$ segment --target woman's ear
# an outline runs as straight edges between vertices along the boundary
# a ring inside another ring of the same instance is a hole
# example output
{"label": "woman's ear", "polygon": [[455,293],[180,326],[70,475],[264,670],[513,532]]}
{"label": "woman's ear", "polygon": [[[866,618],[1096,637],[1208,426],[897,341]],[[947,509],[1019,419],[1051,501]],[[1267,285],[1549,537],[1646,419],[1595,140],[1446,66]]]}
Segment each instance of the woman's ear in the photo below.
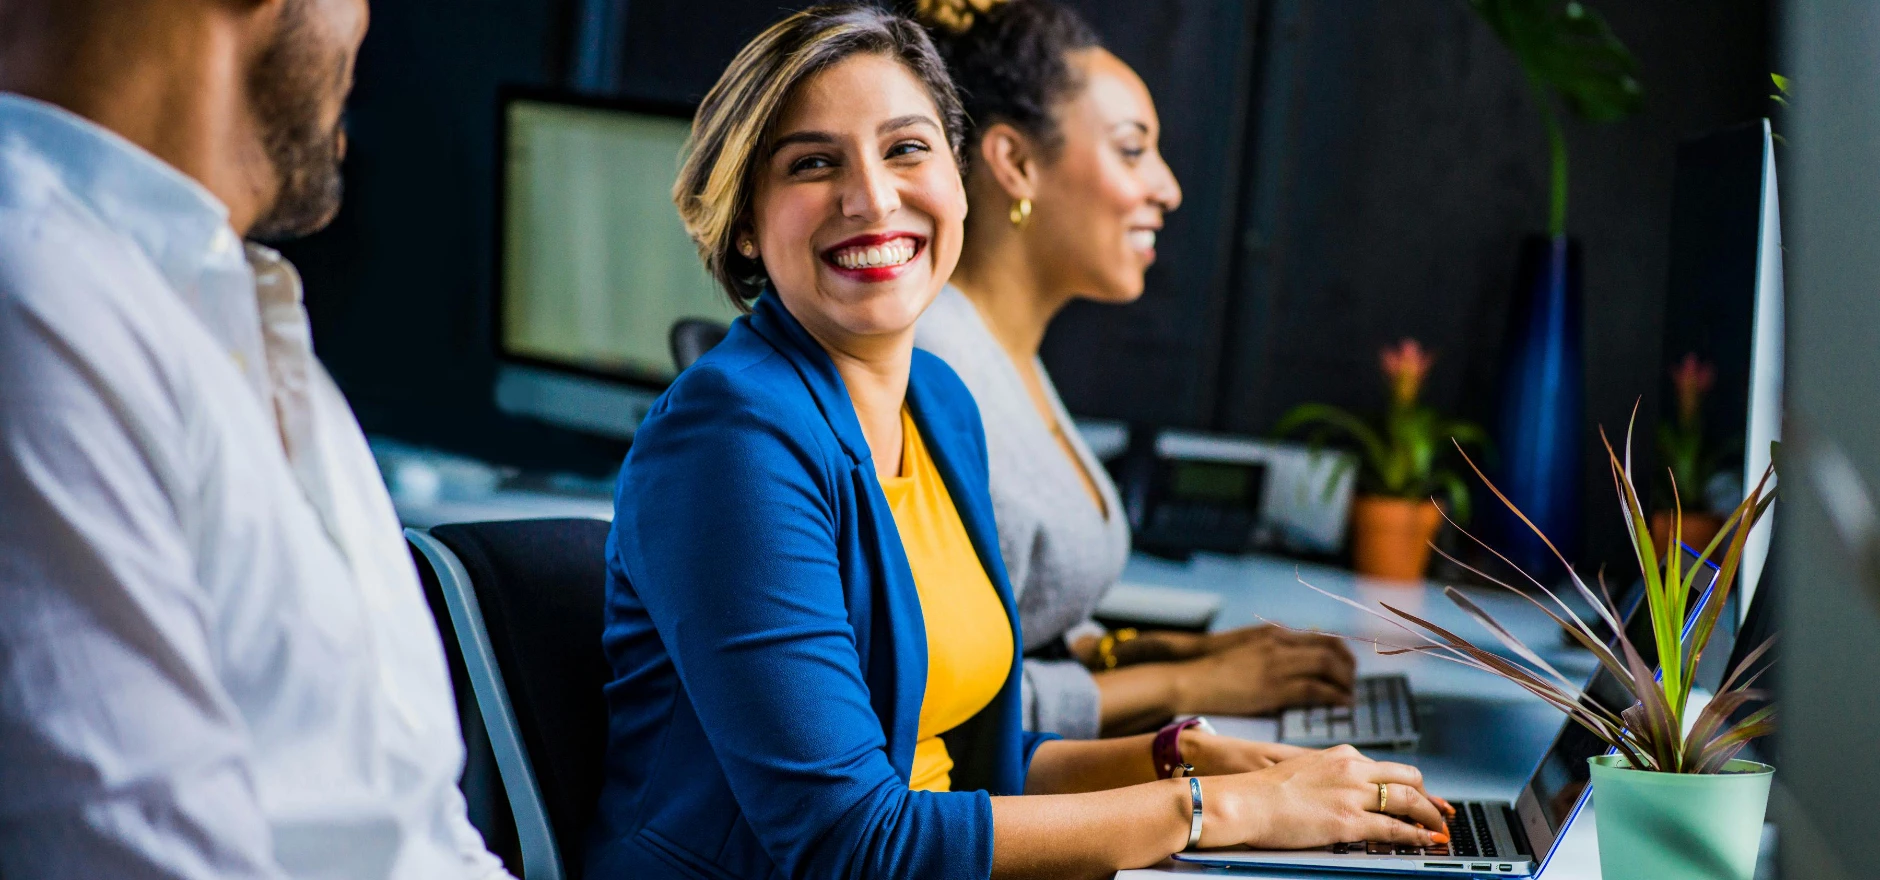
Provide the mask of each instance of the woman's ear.
{"label": "woman's ear", "polygon": [[1036,194],[1038,163],[1037,151],[1031,138],[1010,124],[1000,122],[987,127],[981,134],[977,158],[980,166],[1009,198],[1014,200],[1031,198]]}

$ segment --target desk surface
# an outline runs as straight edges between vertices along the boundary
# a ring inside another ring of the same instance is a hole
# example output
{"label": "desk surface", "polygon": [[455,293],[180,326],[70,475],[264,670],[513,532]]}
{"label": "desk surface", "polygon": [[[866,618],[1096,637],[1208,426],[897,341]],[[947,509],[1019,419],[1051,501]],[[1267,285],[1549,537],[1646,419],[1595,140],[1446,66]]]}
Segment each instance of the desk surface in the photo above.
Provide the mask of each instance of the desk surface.
{"label": "desk surface", "polygon": [[[1415,688],[1421,734],[1420,746],[1412,752],[1376,752],[1373,757],[1415,764],[1424,772],[1429,790],[1450,798],[1512,800],[1560,729],[1563,715],[1513,684],[1489,674],[1433,657],[1414,655],[1382,656],[1356,644],[1360,672],[1404,672]],[[1261,556],[1231,557],[1203,554],[1184,564],[1139,555],[1132,557],[1122,577],[1125,582],[1211,591],[1224,597],[1215,628],[1229,628],[1272,621],[1406,644],[1402,630],[1313,590],[1300,581],[1374,609],[1383,601],[1465,636],[1493,638],[1430,584],[1405,585],[1359,578],[1349,571]],[[1500,590],[1464,588],[1469,597],[1569,677],[1590,675],[1595,665],[1589,653],[1565,646],[1556,626],[1524,599]],[[1549,880],[1577,880],[1600,877],[1590,809],[1572,824],[1543,876]],[[1378,875],[1313,872],[1250,872],[1170,863],[1156,869],[1124,872],[1118,878],[1204,875],[1286,877],[1316,880],[1339,876],[1374,877]]]}
{"label": "desk surface", "polygon": [[[1560,728],[1563,715],[1501,678],[1436,658],[1416,655],[1382,656],[1355,645],[1361,672],[1404,672],[1414,683],[1422,737],[1415,752],[1378,752],[1375,756],[1418,765],[1433,792],[1455,799],[1513,799]],[[1264,556],[1229,557],[1204,553],[1181,563],[1136,554],[1123,573],[1124,582],[1201,590],[1223,596],[1215,628],[1230,628],[1270,621],[1388,641],[1405,636],[1391,624],[1309,589],[1304,582],[1374,610],[1383,601],[1465,636],[1491,638],[1432,584],[1404,585],[1361,578],[1346,570]],[[500,492],[398,506],[406,525],[428,526],[442,522],[555,516],[611,519],[611,504],[604,499],[524,492]],[[1589,676],[1595,665],[1589,654],[1566,645],[1556,626],[1525,600],[1501,590],[1462,588],[1470,598],[1569,677]],[[1572,823],[1542,877],[1546,880],[1597,880],[1600,876],[1593,816],[1590,806]],[[1321,880],[1340,877],[1377,878],[1377,874],[1306,873],[1210,869],[1170,862],[1157,868],[1119,873],[1119,879],[1206,875]],[[1766,863],[1774,851],[1766,832],[1763,854]],[[1768,864],[1759,867],[1758,877],[1771,876]]]}

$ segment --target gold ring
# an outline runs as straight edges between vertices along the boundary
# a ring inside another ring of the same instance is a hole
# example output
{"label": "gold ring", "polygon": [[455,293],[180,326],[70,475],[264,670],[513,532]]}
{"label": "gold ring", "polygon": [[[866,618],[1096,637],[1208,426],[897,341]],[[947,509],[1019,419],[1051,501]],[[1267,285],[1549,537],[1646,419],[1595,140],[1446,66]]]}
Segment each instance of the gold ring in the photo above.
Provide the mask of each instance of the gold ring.
{"label": "gold ring", "polygon": [[1381,782],[1377,783],[1378,793],[1378,805],[1377,810],[1380,814],[1386,812],[1388,800],[1387,785]]}

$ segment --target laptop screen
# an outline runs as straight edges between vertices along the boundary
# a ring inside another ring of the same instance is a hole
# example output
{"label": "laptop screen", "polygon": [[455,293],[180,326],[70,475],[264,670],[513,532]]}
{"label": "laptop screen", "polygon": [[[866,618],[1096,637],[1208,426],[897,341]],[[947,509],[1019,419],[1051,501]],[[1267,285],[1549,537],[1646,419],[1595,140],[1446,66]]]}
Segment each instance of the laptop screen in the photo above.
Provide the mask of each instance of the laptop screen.
{"label": "laptop screen", "polygon": [[[1550,854],[1556,838],[1576,813],[1590,780],[1589,759],[1609,752],[1608,745],[1579,723],[1567,718],[1558,737],[1542,759],[1516,804],[1516,815],[1526,831],[1534,856],[1543,858]],[[1635,586],[1626,600],[1619,603],[1626,626],[1626,634],[1645,660],[1655,666],[1656,642],[1641,583]],[[1585,686],[1584,691],[1600,704],[1610,709],[1624,708],[1633,702],[1619,679],[1601,665]],[[1717,568],[1709,564],[1707,575],[1694,582],[1693,591],[1700,593],[1688,611],[1685,628],[1687,634],[1710,596]],[[1695,559],[1687,553],[1687,563]]]}

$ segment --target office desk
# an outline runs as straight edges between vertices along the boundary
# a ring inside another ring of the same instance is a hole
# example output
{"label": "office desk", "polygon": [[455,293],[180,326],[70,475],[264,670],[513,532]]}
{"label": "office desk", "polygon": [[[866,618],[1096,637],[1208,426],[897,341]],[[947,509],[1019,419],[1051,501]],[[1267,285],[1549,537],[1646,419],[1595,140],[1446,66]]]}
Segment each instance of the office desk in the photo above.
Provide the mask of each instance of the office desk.
{"label": "office desk", "polygon": [[[1403,672],[1415,688],[1422,742],[1414,752],[1374,752],[1373,757],[1415,764],[1423,771],[1430,791],[1454,799],[1513,799],[1560,728],[1563,715],[1527,692],[1493,675],[1436,658],[1416,655],[1379,656],[1363,645],[1354,645],[1361,673]],[[1221,594],[1224,603],[1214,625],[1218,629],[1257,624],[1264,620],[1390,641],[1402,638],[1401,630],[1300,584],[1299,580],[1372,608],[1385,601],[1460,635],[1492,641],[1492,637],[1430,584],[1400,585],[1360,578],[1345,570],[1260,556],[1232,557],[1202,554],[1183,564],[1136,554],[1123,573],[1124,582],[1202,590]],[[1590,675],[1596,663],[1586,651],[1565,646],[1555,624],[1521,598],[1499,590],[1463,588],[1469,597],[1569,677]],[[1547,880],[1577,880],[1600,877],[1591,812],[1587,809],[1571,826],[1543,877]],[[1157,869],[1122,872],[1119,878],[1209,875],[1317,879],[1340,876],[1375,877],[1379,875],[1208,869],[1171,862]]]}
{"label": "office desk", "polygon": [[[1419,748],[1411,753],[1379,752],[1373,756],[1415,764],[1423,771],[1431,791],[1456,799],[1512,799],[1560,728],[1563,715],[1517,687],[1497,677],[1435,658],[1410,655],[1383,657],[1355,645],[1361,672],[1404,672],[1415,686],[1422,736]],[[1258,555],[1237,557],[1203,554],[1181,564],[1136,553],[1122,574],[1125,582],[1200,590],[1220,594],[1224,602],[1215,622],[1216,629],[1258,624],[1265,620],[1388,641],[1404,634],[1388,624],[1308,588],[1300,580],[1371,608],[1384,601],[1460,634],[1492,642],[1492,637],[1430,584],[1408,586],[1362,579],[1345,570]],[[557,516],[611,519],[612,505],[605,498],[507,491],[398,505],[406,525],[430,526],[439,522]],[[1556,626],[1523,599],[1499,590],[1464,588],[1469,597],[1569,677],[1590,675],[1595,665],[1589,653],[1565,645]],[[1591,807],[1570,825],[1543,880],[1597,880],[1600,876]],[[1342,877],[1375,878],[1379,875],[1209,869],[1170,862],[1156,869],[1121,872],[1120,878],[1200,876],[1287,878],[1314,880]],[[1763,856],[1767,864],[1774,849],[1766,832]],[[1773,874],[1765,863],[1758,878]]]}

